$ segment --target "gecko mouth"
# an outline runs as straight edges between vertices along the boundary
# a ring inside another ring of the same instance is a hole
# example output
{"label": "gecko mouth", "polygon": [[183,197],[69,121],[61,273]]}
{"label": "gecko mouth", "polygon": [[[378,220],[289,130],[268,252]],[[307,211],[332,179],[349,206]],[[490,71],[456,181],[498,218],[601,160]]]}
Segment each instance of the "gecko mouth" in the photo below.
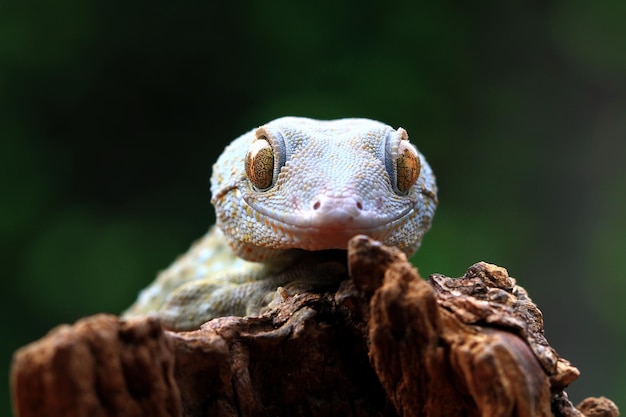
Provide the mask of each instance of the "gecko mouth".
{"label": "gecko mouth", "polygon": [[364,234],[386,243],[389,238],[398,228],[403,226],[414,210],[416,202],[411,200],[397,201],[393,211],[388,206],[381,209],[368,210],[360,200],[350,197],[335,197],[321,196],[314,200],[307,210],[295,210],[279,213],[265,207],[250,206],[256,213],[257,220],[278,236],[282,246],[309,250],[346,249],[348,241],[357,234]]}
{"label": "gecko mouth", "polygon": [[[335,197],[322,195],[313,201],[308,209],[296,209],[279,213],[274,210],[263,207],[249,206],[263,217],[291,228],[309,230],[347,230],[366,231],[383,227],[404,217],[414,208],[416,202],[409,200],[404,200],[400,207],[396,206],[394,210],[386,210],[382,208],[378,210],[367,209],[361,201],[352,197]],[[391,211],[395,215],[388,215]]]}

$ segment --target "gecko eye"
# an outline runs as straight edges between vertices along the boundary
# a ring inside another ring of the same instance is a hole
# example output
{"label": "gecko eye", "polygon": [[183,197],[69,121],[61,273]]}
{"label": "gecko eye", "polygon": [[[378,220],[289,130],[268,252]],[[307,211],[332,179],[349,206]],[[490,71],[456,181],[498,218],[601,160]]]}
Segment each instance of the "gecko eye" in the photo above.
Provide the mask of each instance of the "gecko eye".
{"label": "gecko eye", "polygon": [[[406,195],[417,180],[420,174],[421,164],[417,150],[409,141],[409,136],[404,129],[398,128],[399,137],[389,138],[387,142],[387,150],[391,157],[390,175],[394,183],[394,188],[398,194]],[[395,150],[393,148],[397,146]]]}
{"label": "gecko eye", "polygon": [[271,145],[266,138],[260,138],[253,142],[245,157],[245,169],[248,178],[254,186],[259,190],[266,190],[272,185],[274,170],[274,152]]}
{"label": "gecko eye", "polygon": [[396,186],[398,191],[403,194],[408,193],[411,187],[415,184],[420,173],[421,165],[419,157],[417,152],[413,145],[409,143],[407,139],[403,138],[400,142],[398,148],[396,162]]}

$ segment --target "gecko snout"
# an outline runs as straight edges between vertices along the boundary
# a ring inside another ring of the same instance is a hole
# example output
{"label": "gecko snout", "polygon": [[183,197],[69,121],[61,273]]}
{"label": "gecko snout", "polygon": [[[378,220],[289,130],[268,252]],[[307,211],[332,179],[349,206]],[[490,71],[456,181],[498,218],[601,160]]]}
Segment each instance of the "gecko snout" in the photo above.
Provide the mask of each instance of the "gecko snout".
{"label": "gecko snout", "polygon": [[321,223],[328,224],[333,224],[349,223],[354,221],[362,216],[363,207],[363,203],[359,200],[352,197],[338,197],[323,195],[315,199],[311,205],[313,214]]}
{"label": "gecko snout", "polygon": [[313,210],[318,210],[333,209],[339,207],[344,209],[352,207],[359,211],[363,209],[363,205],[359,200],[355,200],[351,198],[336,198],[320,197],[314,201],[312,206]]}

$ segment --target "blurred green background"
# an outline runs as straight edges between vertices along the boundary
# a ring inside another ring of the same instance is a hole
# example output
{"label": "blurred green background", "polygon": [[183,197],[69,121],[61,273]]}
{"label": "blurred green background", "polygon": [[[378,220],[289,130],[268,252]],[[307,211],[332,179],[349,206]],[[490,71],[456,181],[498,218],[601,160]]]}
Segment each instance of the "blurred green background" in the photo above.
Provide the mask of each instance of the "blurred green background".
{"label": "blurred green background", "polygon": [[[313,3],[288,1],[200,2],[63,0],[56,2],[1,2],[0,7],[0,154],[1,180],[0,233],[2,256],[1,350],[4,375],[8,375],[12,351],[43,336],[51,327],[99,312],[119,312],[131,303],[139,290],[208,228],[214,218],[208,187],[211,164],[230,139],[277,116],[304,115],[318,118],[371,117],[406,129],[438,175],[440,205],[433,226],[414,260],[424,276],[436,272],[459,277],[470,264],[483,260],[505,266],[544,311],[547,337],[560,354],[578,366],[583,375],[567,390],[575,404],[586,396],[605,395],[626,408],[626,271],[626,2],[552,1],[429,2],[319,1]],[[0,382],[0,415],[10,414],[7,377]]]}

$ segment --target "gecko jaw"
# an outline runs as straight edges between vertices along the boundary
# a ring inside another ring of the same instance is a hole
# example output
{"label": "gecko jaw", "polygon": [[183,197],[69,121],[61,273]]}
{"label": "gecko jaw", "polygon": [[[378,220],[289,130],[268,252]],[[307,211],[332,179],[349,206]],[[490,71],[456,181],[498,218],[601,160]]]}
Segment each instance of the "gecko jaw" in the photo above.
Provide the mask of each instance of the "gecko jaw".
{"label": "gecko jaw", "polygon": [[272,223],[279,224],[288,229],[301,230],[306,233],[313,230],[358,231],[365,233],[369,230],[381,228],[407,216],[415,205],[414,201],[407,198],[399,211],[395,210],[394,215],[389,215],[390,211],[382,211],[368,208],[362,201],[354,197],[338,197],[326,195],[319,195],[306,209],[298,208],[278,213],[270,208],[250,205],[251,209],[255,211],[261,219],[265,218]]}
{"label": "gecko jaw", "polygon": [[261,224],[265,224],[268,230],[272,230],[279,243],[273,245],[283,248],[298,248],[306,250],[346,249],[348,241],[356,235],[363,234],[384,242],[410,217],[414,206],[410,200],[406,200],[401,211],[396,212],[394,216],[382,215],[380,211],[367,210],[361,201],[353,197],[337,197],[325,195],[316,197],[308,210],[295,210],[277,214],[266,208],[257,210],[251,207],[255,212],[256,221]]}

